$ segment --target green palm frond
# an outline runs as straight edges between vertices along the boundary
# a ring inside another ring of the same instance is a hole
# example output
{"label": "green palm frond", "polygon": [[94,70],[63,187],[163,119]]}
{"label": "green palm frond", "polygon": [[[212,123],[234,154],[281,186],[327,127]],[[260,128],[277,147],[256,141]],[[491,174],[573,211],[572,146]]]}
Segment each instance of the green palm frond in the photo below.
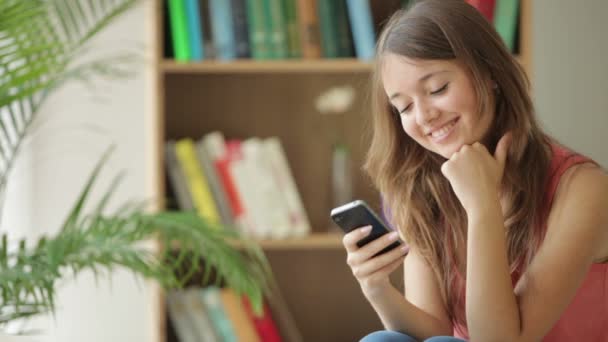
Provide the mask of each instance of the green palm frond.
{"label": "green palm frond", "polygon": [[[146,203],[129,203],[108,214],[107,205],[121,180],[118,176],[97,203],[91,203],[90,195],[96,180],[110,152],[107,152],[96,166],[57,235],[40,239],[35,246],[27,246],[24,239],[14,248],[6,234],[1,235],[0,248],[0,325],[16,319],[54,310],[56,287],[61,279],[89,269],[97,275],[107,274],[117,267],[125,268],[139,275],[156,280],[166,288],[181,287],[190,282],[199,270],[203,270],[202,282],[211,281],[211,269],[216,273],[215,282],[222,282],[240,292],[248,295],[259,313],[263,293],[273,286],[268,263],[260,248],[242,239],[236,231],[211,225],[194,213],[174,212],[149,213],[144,210]],[[124,55],[83,62],[79,60],[91,39],[111,22],[139,1],[135,0],[0,0],[0,211],[10,173],[23,142],[45,99],[68,80],[88,80],[97,75],[116,77],[125,71],[120,66],[133,60],[133,55]],[[145,243],[154,240],[167,247],[160,251],[151,251]]]}
{"label": "green palm frond", "polygon": [[24,138],[41,105],[48,95],[67,79],[74,78],[87,78],[97,74],[118,74],[111,58],[75,65],[75,61],[89,40],[116,18],[139,1],[132,0],[0,0],[0,142],[0,192],[4,191],[8,176]]}
{"label": "green palm frond", "polygon": [[[96,276],[106,274],[118,267],[125,268],[139,275],[155,280],[165,288],[179,288],[190,282],[193,274],[200,270],[201,260],[205,260],[203,283],[208,283],[211,270],[216,272],[215,283],[224,282],[238,292],[247,294],[260,310],[263,293],[268,291],[270,272],[267,261],[259,248],[241,239],[236,231],[211,225],[193,212],[175,212],[145,213],[142,203],[129,204],[108,214],[105,207],[119,183],[113,182],[91,212],[85,215],[83,208],[88,205],[91,193],[102,166],[108,156],[108,151],[93,171],[58,235],[41,239],[35,247],[27,248],[23,240],[15,250],[10,250],[6,235],[2,236],[0,248],[0,325],[12,320],[54,310],[54,295],[58,281],[68,276],[74,276],[84,270],[93,271]],[[162,252],[152,250],[143,243],[154,239],[161,240],[163,247],[179,245],[179,249],[165,248]],[[242,246],[235,249],[235,242]]]}

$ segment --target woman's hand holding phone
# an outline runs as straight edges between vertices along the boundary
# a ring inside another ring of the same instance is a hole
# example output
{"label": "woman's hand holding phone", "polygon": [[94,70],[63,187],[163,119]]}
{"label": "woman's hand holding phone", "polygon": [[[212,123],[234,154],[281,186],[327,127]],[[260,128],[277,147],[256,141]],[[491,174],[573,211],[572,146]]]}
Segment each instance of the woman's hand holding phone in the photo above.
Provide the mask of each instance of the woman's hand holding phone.
{"label": "woman's hand holding phone", "polygon": [[378,253],[398,240],[399,236],[397,232],[392,232],[384,235],[372,241],[361,247],[357,247],[357,242],[369,235],[371,231],[371,226],[365,226],[354,229],[343,236],[343,244],[347,252],[347,263],[358,281],[365,296],[369,298],[390,286],[389,275],[401,265],[408,250],[406,246],[402,245],[392,250],[382,254]]}

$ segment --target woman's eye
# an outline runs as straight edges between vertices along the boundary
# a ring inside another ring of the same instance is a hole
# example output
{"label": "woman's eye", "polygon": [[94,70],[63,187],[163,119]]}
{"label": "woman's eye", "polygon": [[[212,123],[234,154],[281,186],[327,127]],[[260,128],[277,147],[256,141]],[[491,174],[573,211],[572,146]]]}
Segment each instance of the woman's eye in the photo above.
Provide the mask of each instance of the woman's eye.
{"label": "woman's eye", "polygon": [[404,109],[400,110],[399,109],[399,114],[403,114],[408,112],[410,110],[411,106],[411,104],[407,106]]}
{"label": "woman's eye", "polygon": [[446,90],[447,90],[448,86],[449,83],[447,83],[440,88],[436,90],[431,92],[432,95],[435,95],[440,94]]}

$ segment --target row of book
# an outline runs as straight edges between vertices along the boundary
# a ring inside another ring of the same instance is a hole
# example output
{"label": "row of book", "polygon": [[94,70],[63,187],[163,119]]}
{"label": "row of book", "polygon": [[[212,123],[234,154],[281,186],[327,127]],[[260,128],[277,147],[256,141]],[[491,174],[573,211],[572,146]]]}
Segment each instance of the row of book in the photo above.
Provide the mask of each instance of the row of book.
{"label": "row of book", "polygon": [[261,138],[254,137],[243,140],[234,139],[226,140],[221,132],[215,131],[206,134],[196,141],[190,138],[167,142],[165,148],[165,160],[169,178],[178,207],[182,210],[194,210],[214,225],[235,228],[245,236],[257,239],[278,239],[302,237],[309,234],[311,227],[298,190],[281,143],[277,137]]}
{"label": "row of book", "polygon": [[[294,58],[332,58],[355,57],[365,60],[373,59],[376,36],[381,26],[396,9],[407,7],[414,0],[200,0],[165,0],[165,56],[180,61],[198,61],[206,59],[231,60],[237,58],[252,58],[258,60]],[[465,0],[480,11],[495,27],[511,51],[516,53],[517,33],[519,14],[519,0]]]}
{"label": "row of book", "polygon": [[470,4],[479,10],[486,18],[489,22],[493,24],[495,28],[511,52],[516,52],[517,35],[519,16],[519,0],[465,0]]}
{"label": "row of book", "polygon": [[[238,295],[233,289],[211,286],[200,288],[189,288],[170,292],[167,296],[167,310],[175,333],[180,342],[226,342],[249,341],[280,342],[291,336],[283,336],[279,327],[267,300],[264,301],[261,314],[255,314],[248,298],[243,295]],[[290,335],[286,331],[283,335]]]}
{"label": "row of book", "polygon": [[[369,0],[168,0],[168,18],[170,30],[166,32],[167,45],[173,48],[172,54],[177,61],[193,61],[207,59],[231,60],[237,58],[247,58],[260,59],[357,57],[363,59],[373,58],[377,30]],[[382,1],[393,3],[393,10],[406,6],[409,0]]]}

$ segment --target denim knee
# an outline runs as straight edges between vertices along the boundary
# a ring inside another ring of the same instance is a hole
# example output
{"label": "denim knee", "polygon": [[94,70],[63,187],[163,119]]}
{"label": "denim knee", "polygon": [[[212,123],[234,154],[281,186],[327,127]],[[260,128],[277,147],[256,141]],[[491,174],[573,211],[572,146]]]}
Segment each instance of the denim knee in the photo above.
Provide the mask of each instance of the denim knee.
{"label": "denim knee", "polygon": [[394,331],[389,331],[383,330],[385,331],[377,331],[367,335],[359,342],[418,342],[414,338],[402,333]]}

